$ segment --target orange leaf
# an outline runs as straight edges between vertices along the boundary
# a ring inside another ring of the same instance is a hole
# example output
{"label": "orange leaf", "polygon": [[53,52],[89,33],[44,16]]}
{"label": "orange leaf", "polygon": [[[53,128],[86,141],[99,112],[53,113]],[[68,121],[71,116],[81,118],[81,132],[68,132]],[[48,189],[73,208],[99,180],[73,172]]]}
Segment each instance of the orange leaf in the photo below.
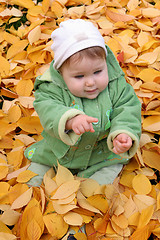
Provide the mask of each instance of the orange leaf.
{"label": "orange leaf", "polygon": [[38,224],[34,218],[28,223],[27,230],[27,232],[29,239],[39,240],[42,233],[41,230],[40,226]]}

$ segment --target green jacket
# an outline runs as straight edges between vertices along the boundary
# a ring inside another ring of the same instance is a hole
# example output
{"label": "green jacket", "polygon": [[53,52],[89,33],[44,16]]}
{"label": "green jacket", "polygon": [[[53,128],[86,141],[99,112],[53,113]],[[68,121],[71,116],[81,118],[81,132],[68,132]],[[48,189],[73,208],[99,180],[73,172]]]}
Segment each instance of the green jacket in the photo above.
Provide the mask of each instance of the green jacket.
{"label": "green jacket", "polygon": [[[133,89],[126,81],[124,77],[124,74],[111,50],[107,46],[108,55],[106,60],[107,62],[109,79],[109,83],[106,89],[95,99],[88,99],[76,97],[70,93],[61,75],[53,67],[53,63],[51,63],[50,68],[41,76],[37,77],[35,84],[35,96],[34,107],[38,114],[44,130],[42,134],[44,141],[42,139],[42,145],[45,141],[46,147],[53,152],[52,158],[50,154],[45,153],[42,161],[35,157],[30,159],[50,166],[57,165],[57,160],[63,165],[70,169],[77,169],[83,172],[83,176],[87,177],[97,170],[103,167],[118,163],[126,163],[136,152],[139,142],[141,131],[141,105]],[[72,131],[65,132],[65,125],[67,120],[78,114],[85,114],[99,119],[98,123],[94,123],[93,125],[95,132],[93,133],[87,132],[79,136]],[[130,150],[120,156],[116,155],[112,152],[113,145],[112,141],[118,133],[126,133],[132,138],[133,144]],[[34,144],[33,144],[30,149],[34,149]]]}

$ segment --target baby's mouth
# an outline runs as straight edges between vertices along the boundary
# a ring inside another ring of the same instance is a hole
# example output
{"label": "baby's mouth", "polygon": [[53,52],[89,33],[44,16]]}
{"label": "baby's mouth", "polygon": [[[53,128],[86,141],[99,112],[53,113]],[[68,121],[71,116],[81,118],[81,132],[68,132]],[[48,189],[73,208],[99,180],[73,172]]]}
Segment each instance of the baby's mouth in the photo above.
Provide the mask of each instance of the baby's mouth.
{"label": "baby's mouth", "polygon": [[97,89],[92,89],[94,90],[86,90],[87,93],[93,93],[97,91]]}

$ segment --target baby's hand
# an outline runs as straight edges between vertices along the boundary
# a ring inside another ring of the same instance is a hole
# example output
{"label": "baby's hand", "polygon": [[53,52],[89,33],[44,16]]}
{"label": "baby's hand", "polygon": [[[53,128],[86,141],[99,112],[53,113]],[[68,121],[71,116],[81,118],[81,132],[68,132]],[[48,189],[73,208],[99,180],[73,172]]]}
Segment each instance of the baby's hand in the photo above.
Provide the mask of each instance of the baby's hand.
{"label": "baby's hand", "polygon": [[113,141],[113,147],[114,145],[113,152],[116,154],[120,154],[125,152],[129,150],[132,145],[132,141],[131,137],[124,133],[117,135]]}
{"label": "baby's hand", "polygon": [[86,132],[94,132],[94,130],[92,124],[94,122],[98,122],[98,119],[93,117],[91,117],[87,115],[80,115],[82,114],[78,115],[67,121],[66,125],[66,129],[68,130],[72,129],[77,135],[80,135]]}

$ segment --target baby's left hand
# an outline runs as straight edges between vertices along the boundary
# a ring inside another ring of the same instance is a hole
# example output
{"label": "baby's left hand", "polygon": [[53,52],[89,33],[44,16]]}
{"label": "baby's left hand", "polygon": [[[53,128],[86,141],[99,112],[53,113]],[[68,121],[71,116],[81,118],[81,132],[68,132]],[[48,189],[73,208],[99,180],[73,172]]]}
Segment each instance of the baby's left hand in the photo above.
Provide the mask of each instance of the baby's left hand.
{"label": "baby's left hand", "polygon": [[125,152],[129,150],[132,145],[132,141],[131,137],[124,133],[122,133],[118,135],[114,138],[113,143],[114,149],[113,147],[113,152],[116,154],[120,154]]}

